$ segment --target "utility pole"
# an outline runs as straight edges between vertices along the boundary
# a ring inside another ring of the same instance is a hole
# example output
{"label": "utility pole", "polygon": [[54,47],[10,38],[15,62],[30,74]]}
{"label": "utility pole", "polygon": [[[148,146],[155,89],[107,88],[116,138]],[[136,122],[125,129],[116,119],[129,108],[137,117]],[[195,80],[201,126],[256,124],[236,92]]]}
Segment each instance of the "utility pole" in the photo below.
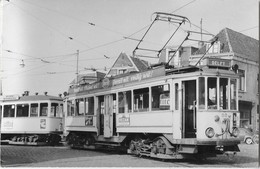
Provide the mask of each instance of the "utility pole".
{"label": "utility pole", "polygon": [[2,59],[3,55],[3,11],[4,3],[3,1],[5,0],[0,0],[0,75],[1,73],[0,80],[0,96],[3,95],[2,87],[3,71],[2,73],[3,69]]}
{"label": "utility pole", "polygon": [[202,40],[202,19],[201,17],[200,25],[201,37],[201,42]]}
{"label": "utility pole", "polygon": [[79,54],[79,50],[77,50],[77,62],[76,67],[77,65],[76,70],[76,83],[78,86],[78,77],[79,71],[78,73],[78,68]]}

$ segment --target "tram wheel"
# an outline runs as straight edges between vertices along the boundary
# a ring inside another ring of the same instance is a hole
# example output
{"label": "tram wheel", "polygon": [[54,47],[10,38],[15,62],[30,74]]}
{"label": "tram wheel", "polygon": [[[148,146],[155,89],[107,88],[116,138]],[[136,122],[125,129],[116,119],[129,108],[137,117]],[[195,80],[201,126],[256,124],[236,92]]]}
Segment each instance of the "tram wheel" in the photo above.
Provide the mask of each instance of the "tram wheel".
{"label": "tram wheel", "polygon": [[166,152],[166,145],[162,139],[160,138],[156,140],[155,140],[153,144],[152,152],[155,154],[159,153],[160,154],[165,154]]}

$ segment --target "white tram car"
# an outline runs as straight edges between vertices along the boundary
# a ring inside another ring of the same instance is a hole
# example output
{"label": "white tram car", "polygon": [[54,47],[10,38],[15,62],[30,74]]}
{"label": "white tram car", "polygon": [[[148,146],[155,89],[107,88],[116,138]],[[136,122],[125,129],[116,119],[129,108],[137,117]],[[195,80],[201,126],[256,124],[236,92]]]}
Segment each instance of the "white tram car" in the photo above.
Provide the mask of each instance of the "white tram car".
{"label": "white tram car", "polygon": [[22,96],[14,95],[9,95],[1,97],[0,107],[1,113],[1,140],[9,141],[9,144],[34,145],[40,145],[49,144],[54,145],[59,143],[61,139],[61,135],[63,134],[63,100],[61,97],[51,96],[47,95],[26,95]]}
{"label": "white tram car", "polygon": [[190,155],[200,157],[216,156],[218,154],[230,153],[234,154],[239,151],[238,145],[241,141],[237,138],[240,115],[238,109],[238,85],[237,87],[238,76],[234,71],[228,70],[193,67],[180,68],[176,69],[165,69],[165,67],[158,67],[145,72],[129,74],[123,76],[103,79],[102,81],[91,84],[86,84],[70,90],[65,99],[65,128],[67,135],[67,142],[72,147],[78,147],[94,149],[101,146],[106,147],[111,147],[126,148],[128,153],[166,159],[182,158]]}

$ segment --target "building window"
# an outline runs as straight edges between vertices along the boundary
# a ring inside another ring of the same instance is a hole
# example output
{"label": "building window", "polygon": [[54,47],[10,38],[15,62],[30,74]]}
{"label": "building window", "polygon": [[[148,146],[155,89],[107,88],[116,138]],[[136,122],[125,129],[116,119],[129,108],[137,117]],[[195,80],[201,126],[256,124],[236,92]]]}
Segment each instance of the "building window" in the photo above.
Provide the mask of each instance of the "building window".
{"label": "building window", "polygon": [[206,50],[208,50],[208,53],[220,53],[220,42],[218,41],[219,42],[215,42],[212,47],[210,43],[206,45]]}
{"label": "building window", "polygon": [[122,74],[126,73],[127,69],[120,69],[119,71],[118,69],[118,74]]}
{"label": "building window", "polygon": [[238,70],[239,78],[239,90],[241,91],[245,91],[245,70],[238,69],[240,70]]}

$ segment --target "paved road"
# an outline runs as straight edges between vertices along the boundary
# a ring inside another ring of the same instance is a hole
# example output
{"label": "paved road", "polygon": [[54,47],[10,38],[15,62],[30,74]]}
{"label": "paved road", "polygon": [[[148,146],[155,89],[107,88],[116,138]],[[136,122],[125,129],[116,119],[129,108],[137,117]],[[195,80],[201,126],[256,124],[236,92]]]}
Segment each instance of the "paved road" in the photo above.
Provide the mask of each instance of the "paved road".
{"label": "paved road", "polygon": [[239,146],[241,151],[234,159],[229,159],[225,156],[220,156],[212,158],[207,159],[202,161],[188,160],[178,160],[166,161],[156,160],[148,158],[141,158],[129,155],[123,154],[119,154],[114,152],[102,151],[76,150],[74,148],[73,150],[66,147],[53,147],[49,146],[43,147],[14,146],[5,145],[1,146],[1,157],[2,163],[0,164],[4,167],[71,167],[248,167],[252,168],[258,167],[258,145],[248,145],[242,144]]}

